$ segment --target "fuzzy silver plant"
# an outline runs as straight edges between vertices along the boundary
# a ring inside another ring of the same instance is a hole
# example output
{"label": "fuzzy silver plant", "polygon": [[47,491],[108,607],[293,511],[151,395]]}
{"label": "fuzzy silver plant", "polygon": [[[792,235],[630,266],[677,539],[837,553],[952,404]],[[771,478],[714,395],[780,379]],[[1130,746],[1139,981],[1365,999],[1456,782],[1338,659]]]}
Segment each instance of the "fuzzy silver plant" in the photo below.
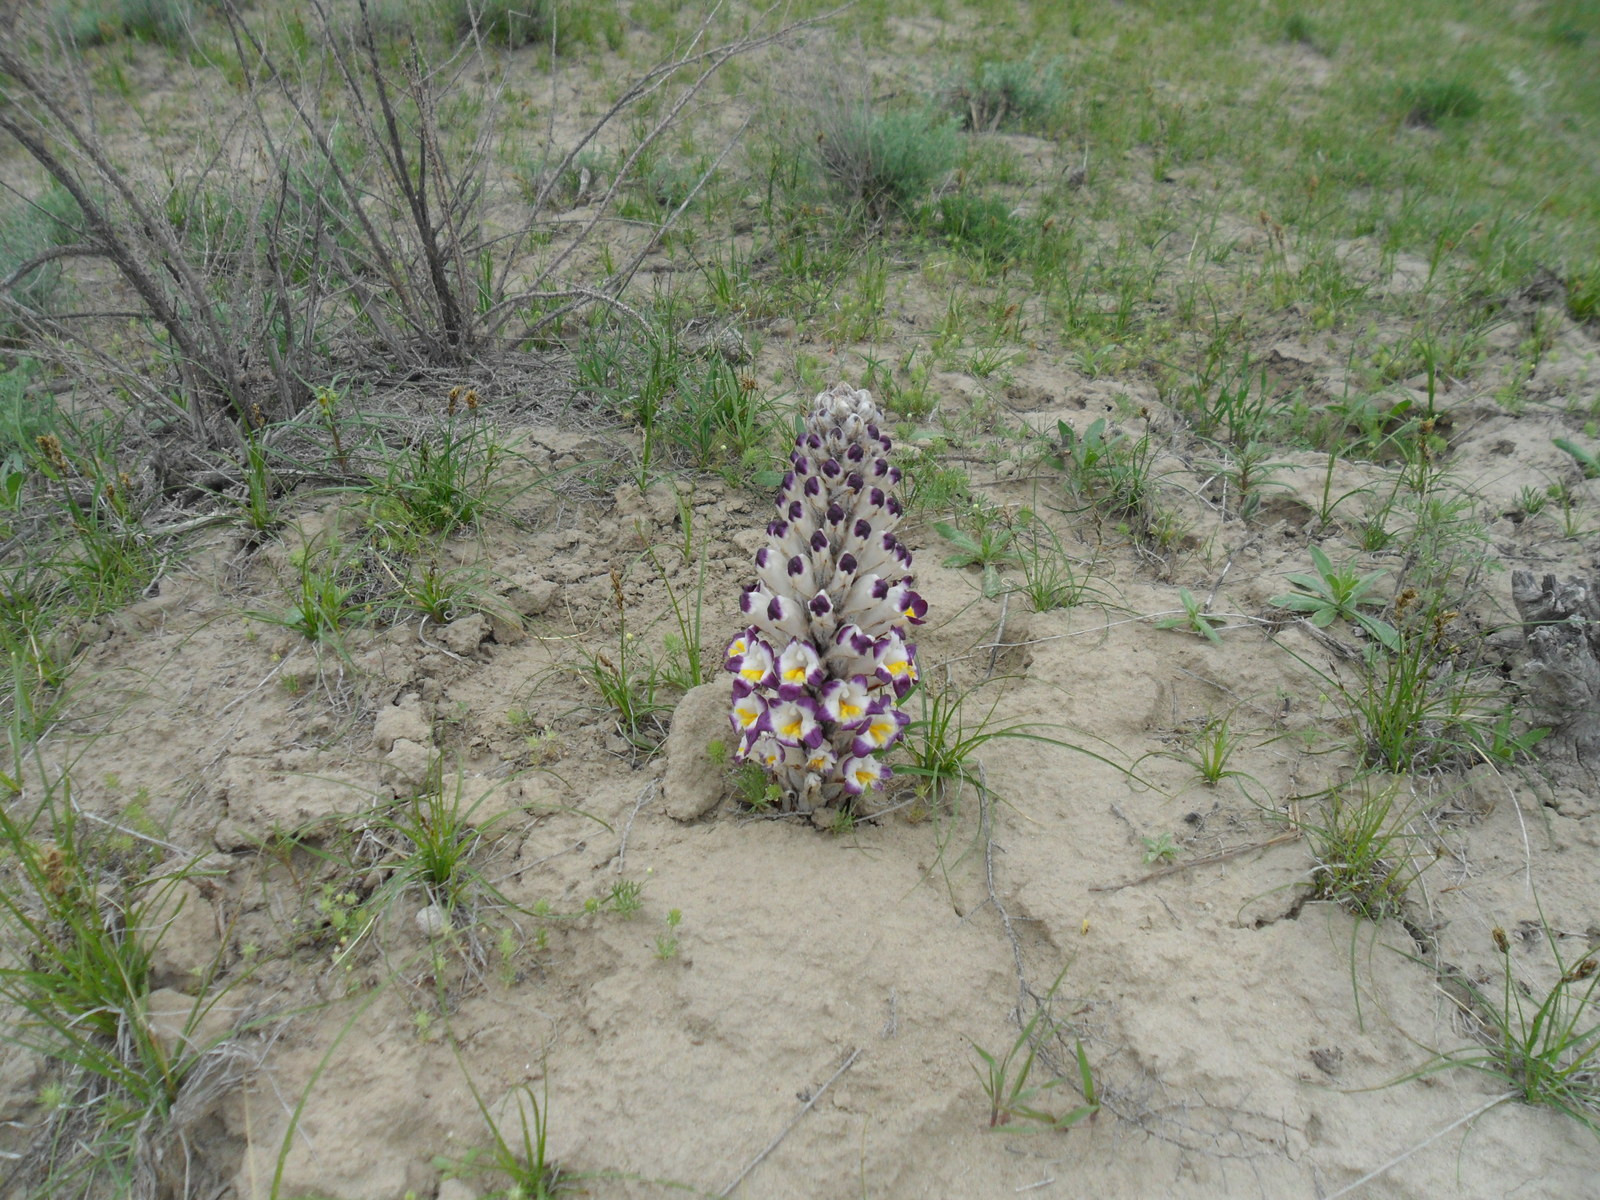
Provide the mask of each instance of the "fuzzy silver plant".
{"label": "fuzzy silver plant", "polygon": [[737,760],[761,763],[780,790],[785,811],[807,812],[843,804],[881,785],[891,774],[880,755],[900,738],[909,719],[897,706],[916,681],[915,647],[906,640],[904,626],[922,623],[927,606],[912,588],[911,555],[894,534],[903,510],[893,491],[901,473],[887,461],[892,441],[879,430],[881,415],[869,392],[838,384],[817,396],[796,442],[778,500],[778,517],[768,525],[769,542],[756,555],[757,578],[745,588],[740,605],[750,624],[728,647],[726,666],[734,675],[731,721],[738,738]]}

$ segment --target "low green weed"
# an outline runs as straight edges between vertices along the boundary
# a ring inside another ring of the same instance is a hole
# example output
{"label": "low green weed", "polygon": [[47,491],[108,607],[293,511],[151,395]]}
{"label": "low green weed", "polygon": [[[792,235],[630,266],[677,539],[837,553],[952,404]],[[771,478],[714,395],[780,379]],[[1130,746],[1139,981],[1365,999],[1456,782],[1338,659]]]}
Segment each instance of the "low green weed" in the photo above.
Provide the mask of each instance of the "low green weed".
{"label": "low green weed", "polygon": [[1019,563],[1019,555],[1012,545],[1018,530],[1001,512],[989,506],[975,505],[967,515],[962,527],[948,522],[934,522],[935,529],[956,548],[957,553],[946,558],[944,565],[951,567],[979,566],[982,573],[982,592],[985,597],[994,598],[1003,590],[999,567]]}
{"label": "low green weed", "polygon": [[[664,640],[667,661],[662,669],[667,683],[686,691],[706,681],[707,652],[702,640],[704,595],[706,560],[703,554],[699,558],[693,597],[680,597],[653,548],[646,555],[663,581],[677,630],[676,635],[668,634]],[[691,533],[692,509],[680,498],[680,513],[684,515],[686,545],[682,547],[685,564],[693,561],[692,547],[688,542]]]}
{"label": "low green weed", "polygon": [[327,642],[337,645],[342,634],[364,612],[358,596],[361,589],[354,572],[356,561],[335,537],[330,537],[319,547],[308,543],[290,552],[290,564],[295,573],[295,585],[291,595],[291,605],[286,614],[252,613],[255,617],[287,626],[314,642]]}
{"label": "low green weed", "polygon": [[1179,588],[1179,599],[1184,608],[1182,613],[1162,617],[1152,622],[1156,628],[1186,631],[1201,637],[1219,646],[1222,640],[1217,627],[1226,623],[1225,618],[1205,611],[1200,601],[1186,588]]}
{"label": "low green weed", "polygon": [[740,373],[713,347],[693,354],[668,322],[654,332],[646,348],[636,351],[603,339],[595,340],[579,371],[594,390],[638,429],[641,449],[634,474],[642,490],[649,485],[665,456],[701,470],[719,470],[732,482],[776,463],[780,424],[776,405],[753,376]]}
{"label": "low green weed", "polygon": [[666,438],[686,455],[692,465],[702,469],[727,468],[736,473],[769,466],[775,456],[775,445],[779,428],[775,407],[753,376],[741,375],[719,356],[680,377],[664,431]]}
{"label": "low green weed", "polygon": [[428,902],[452,916],[472,900],[495,894],[470,861],[485,835],[484,823],[473,818],[484,797],[466,803],[461,792],[461,780],[452,789],[444,783],[442,765],[437,763],[417,795],[390,810],[377,813],[368,824],[368,831],[387,845],[383,860],[393,867],[378,898],[381,905],[414,887],[420,890]]}
{"label": "low green weed", "polygon": [[[166,1132],[164,1122],[195,1079],[207,1087],[227,1086],[227,1073],[197,1070],[217,1039],[203,1042],[198,1030],[227,989],[213,989],[208,971],[174,1041],[160,1030],[149,1005],[152,958],[164,933],[174,888],[186,878],[186,870],[157,872],[154,848],[99,836],[78,814],[69,778],[45,771],[43,792],[31,802],[0,804],[0,941],[8,948],[0,967],[0,1000],[12,1014],[4,1038],[65,1068],[62,1085],[73,1099],[48,1117],[54,1135],[37,1142],[13,1180],[35,1179],[41,1196],[120,1194],[131,1185],[139,1155]],[[161,1013],[160,1029],[167,1029],[172,1017]]]}
{"label": "low green weed", "polygon": [[1542,513],[1552,498],[1550,488],[1526,485],[1520,489],[1514,504],[1514,511],[1522,513],[1526,517],[1533,517]]}
{"label": "low green weed", "polygon": [[653,750],[666,733],[660,717],[673,706],[660,697],[664,682],[659,668],[637,644],[635,636],[628,631],[626,609],[619,573],[612,571],[613,603],[618,615],[617,656],[615,660],[603,652],[583,652],[583,663],[577,668],[578,674],[592,686],[609,710],[617,714],[619,730],[624,738],[640,749]]}
{"label": "low green weed", "polygon": [[1380,602],[1370,598],[1371,591],[1387,574],[1381,571],[1359,576],[1352,565],[1335,569],[1327,556],[1319,547],[1311,546],[1310,551],[1316,573],[1290,573],[1285,576],[1300,590],[1272,597],[1270,603],[1306,615],[1312,625],[1318,628],[1327,628],[1335,619],[1344,618],[1356,624],[1390,651],[1400,650],[1400,636],[1393,626],[1361,610],[1365,606]]}
{"label": "low green weed", "polygon": [[[1059,727],[1048,722],[1026,721],[995,723],[994,718],[999,701],[998,696],[981,718],[973,722],[965,713],[965,703],[974,692],[961,693],[947,681],[937,684],[930,673],[923,675],[902,704],[909,707],[915,698],[914,714],[893,752],[897,756],[893,766],[895,773],[920,779],[920,791],[940,797],[966,784],[982,789],[977,754],[994,741],[1014,739],[1036,742],[1076,751],[1125,772],[1126,768],[1087,748],[1036,732]],[[999,677],[984,682],[999,682]]]}
{"label": "low green weed", "polygon": [[1105,418],[1098,418],[1080,435],[1064,421],[1058,421],[1059,451],[1054,461],[1067,473],[1069,486],[1111,516],[1142,521],[1147,517],[1153,486],[1151,475],[1155,450],[1148,433],[1137,440],[1110,428]]}
{"label": "low green weed", "polygon": [[906,110],[878,113],[866,102],[834,101],[822,107],[807,127],[818,131],[811,149],[816,165],[844,204],[875,221],[896,213],[909,212],[954,165],[958,154],[958,135],[954,124],[926,111]]}
{"label": "low green weed", "polygon": [[1460,77],[1432,77],[1405,84],[1398,90],[1406,124],[1438,129],[1452,122],[1465,122],[1477,116],[1483,110],[1484,102],[1481,92],[1469,81]]}
{"label": "low green weed", "polygon": [[577,1180],[566,1177],[549,1155],[549,1082],[547,1073],[542,1077],[538,1095],[531,1085],[523,1085],[509,1093],[513,1103],[498,1107],[511,1110],[501,1116],[514,1115],[518,1126],[513,1130],[503,1128],[504,1122],[493,1113],[469,1077],[468,1086],[490,1132],[491,1144],[487,1151],[471,1150],[459,1158],[436,1156],[435,1165],[446,1179],[475,1178],[486,1175],[505,1182],[505,1187],[492,1194],[511,1200],[547,1200],[582,1189]]}
{"label": "low green weed", "polygon": [[1442,1055],[1424,1073],[1449,1067],[1460,1067],[1488,1074],[1509,1084],[1517,1098],[1528,1104],[1549,1106],[1577,1121],[1600,1138],[1600,987],[1596,945],[1591,943],[1573,959],[1564,958],[1548,923],[1539,923],[1554,964],[1555,982],[1541,989],[1521,981],[1511,956],[1511,939],[1497,926],[1490,933],[1500,960],[1501,985],[1496,993],[1464,973],[1450,973],[1446,987],[1481,1044]]}
{"label": "low green weed", "polygon": [[1027,242],[1024,231],[1004,200],[992,197],[975,197],[962,192],[940,197],[919,211],[919,223],[928,234],[979,260],[996,266],[1014,261],[1024,252]]}
{"label": "low green weed", "polygon": [[380,526],[400,534],[437,535],[472,526],[500,505],[494,489],[495,472],[505,453],[492,426],[480,416],[478,395],[471,389],[452,388],[447,416],[437,429],[419,434],[385,460],[383,476],[371,476],[366,489],[373,498],[374,519]]}
{"label": "low green weed", "polygon": [[1064,1113],[1054,1113],[1038,1107],[1042,1097],[1069,1082],[1062,1077],[1039,1083],[1033,1081],[1033,1071],[1038,1058],[1037,1040],[1042,1022],[1054,1026],[1046,1010],[1065,975],[1065,968],[1003,1055],[997,1056],[971,1043],[983,1066],[974,1068],[989,1102],[988,1129],[995,1132],[1012,1133],[1067,1129],[1097,1114],[1100,1106],[1094,1079],[1081,1039],[1075,1042],[1075,1059],[1078,1072],[1077,1084],[1084,1102]]}
{"label": "low green weed", "polygon": [[1168,831],[1154,836],[1141,836],[1140,840],[1143,848],[1143,861],[1146,865],[1169,864],[1175,861],[1181,849]]}
{"label": "low green weed", "polygon": [[1183,738],[1178,749],[1159,752],[1192,767],[1201,783],[1208,787],[1215,787],[1227,778],[1247,778],[1248,774],[1230,765],[1234,755],[1247,739],[1233,728],[1232,713],[1207,716],[1198,728]]}
{"label": "low green weed", "polygon": [[147,533],[141,520],[144,501],[134,480],[117,465],[114,431],[105,425],[80,426],[63,418],[63,434],[39,434],[30,464],[41,480],[46,501],[54,506],[60,517],[54,553],[46,552],[49,570],[61,581],[79,608],[91,613],[122,606],[136,598],[155,576],[159,560],[155,539]]}
{"label": "low green weed", "polygon": [[778,783],[773,782],[759,763],[747,762],[732,768],[731,776],[736,796],[745,806],[755,812],[767,812],[782,801],[782,788]]}
{"label": "low green weed", "polygon": [[1108,599],[1107,593],[1095,583],[1096,559],[1080,562],[1067,553],[1058,536],[1045,522],[1029,514],[1029,520],[1019,520],[1022,535],[1012,543],[1022,581],[1014,589],[1027,599],[1034,612],[1075,607],[1088,601]]}
{"label": "low green weed", "polygon": [[421,613],[437,624],[448,624],[462,614],[478,608],[484,576],[480,569],[460,566],[441,567],[436,558],[425,561],[413,560],[398,588],[399,597],[408,608]]}
{"label": "low green weed", "polygon": [[263,431],[248,431],[246,435],[243,468],[245,492],[240,508],[240,516],[247,528],[257,533],[266,533],[280,524],[272,509],[272,501],[277,491],[277,485],[270,465]]}
{"label": "low green weed", "polygon": [[1233,369],[1228,369],[1219,361],[1209,358],[1205,366],[1176,398],[1179,410],[1188,416],[1196,434],[1203,438],[1222,440],[1235,447],[1242,447],[1262,440],[1283,410],[1292,405],[1292,400],[1274,395],[1264,368],[1257,371],[1247,356]]}
{"label": "low green weed", "polygon": [[664,920],[667,929],[667,933],[657,935],[655,939],[655,952],[658,958],[664,961],[670,960],[677,955],[679,948],[679,940],[677,931],[682,919],[682,912],[676,908],[669,910]]}
{"label": "low green weed", "polygon": [[991,60],[980,62],[967,79],[952,90],[952,100],[961,113],[966,129],[991,133],[1005,126],[1036,133],[1046,132],[1057,118],[1067,99],[1067,90],[1062,79],[1064,65],[1060,59],[1043,59],[1036,53],[1021,61]]}
{"label": "low green weed", "polygon": [[1454,614],[1441,613],[1407,620],[1394,653],[1371,647],[1361,661],[1358,680],[1353,684],[1337,683],[1336,701],[1357,733],[1357,749],[1365,763],[1399,774],[1431,770],[1477,762],[1493,743],[1495,723],[1502,710],[1499,689],[1490,673],[1457,663],[1452,634],[1446,629]]}
{"label": "low green weed", "polygon": [[1548,727],[1531,727],[1521,720],[1515,707],[1508,704],[1500,711],[1486,731],[1480,748],[1489,761],[1509,766],[1532,758],[1534,748],[1553,731]]}
{"label": "low green weed", "polygon": [[1315,815],[1300,814],[1296,823],[1309,842],[1313,859],[1311,878],[1313,898],[1334,902],[1366,920],[1379,921],[1401,915],[1409,887],[1417,872],[1412,853],[1416,840],[1408,825],[1410,812],[1397,801],[1401,784],[1368,776],[1335,787],[1316,798],[1319,808]]}
{"label": "low green weed", "polygon": [[958,467],[949,466],[943,460],[942,455],[949,443],[938,437],[919,439],[899,439],[901,450],[900,466],[905,477],[901,487],[903,502],[907,511],[929,513],[947,512],[971,501],[971,483],[967,474]]}

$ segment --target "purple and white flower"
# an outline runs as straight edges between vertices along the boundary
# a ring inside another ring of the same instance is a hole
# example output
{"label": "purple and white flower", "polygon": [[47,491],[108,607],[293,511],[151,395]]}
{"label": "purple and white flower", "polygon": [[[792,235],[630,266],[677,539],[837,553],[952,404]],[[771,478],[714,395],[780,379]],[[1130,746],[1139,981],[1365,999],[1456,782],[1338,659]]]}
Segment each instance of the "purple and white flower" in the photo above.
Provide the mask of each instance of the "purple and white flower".
{"label": "purple and white flower", "polygon": [[882,784],[890,773],[878,756],[900,737],[909,720],[896,706],[916,682],[915,647],[905,640],[905,627],[922,623],[928,607],[912,588],[910,551],[894,536],[903,509],[892,491],[901,474],[887,459],[893,443],[880,429],[881,415],[869,393],[840,384],[817,396],[798,437],[777,500],[778,516],[767,525],[768,543],[756,554],[756,579],[746,587],[739,603],[749,625],[728,647],[726,667],[736,675],[731,722],[740,739],[738,759],[759,762],[780,786],[785,809],[803,811],[844,802]]}

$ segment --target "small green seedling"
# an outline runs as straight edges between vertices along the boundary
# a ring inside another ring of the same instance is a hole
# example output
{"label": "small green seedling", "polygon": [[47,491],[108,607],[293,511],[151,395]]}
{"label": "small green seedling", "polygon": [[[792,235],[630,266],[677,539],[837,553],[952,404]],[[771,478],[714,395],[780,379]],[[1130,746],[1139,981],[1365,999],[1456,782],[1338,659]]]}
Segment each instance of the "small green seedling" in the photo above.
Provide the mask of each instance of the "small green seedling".
{"label": "small green seedling", "polygon": [[1517,714],[1514,706],[1508,705],[1501,713],[1488,733],[1486,744],[1480,748],[1494,761],[1508,765],[1531,756],[1534,747],[1552,732],[1551,727],[1530,727],[1518,733],[1515,728]]}
{"label": "small green seedling", "polygon": [[676,930],[681,922],[682,916],[680,909],[671,909],[665,919],[667,933],[655,936],[655,950],[657,957],[664,961],[675,957],[679,948],[679,941],[676,935]]}
{"label": "small green seedling", "polygon": [[1018,563],[1018,554],[1010,545],[1017,533],[1014,528],[1000,524],[991,513],[976,511],[972,518],[972,532],[946,522],[935,522],[935,529],[959,551],[945,560],[945,565],[951,567],[978,566],[982,568],[982,589],[985,597],[993,598],[1000,593],[1002,586],[998,568],[1003,564]]}
{"label": "small green seedling", "polygon": [[1176,843],[1170,833],[1164,832],[1156,836],[1142,836],[1141,840],[1144,850],[1143,860],[1145,864],[1168,864],[1174,861],[1181,849]]}
{"label": "small green seedling", "polygon": [[1195,769],[1202,783],[1213,788],[1225,778],[1240,776],[1244,773],[1229,767],[1228,762],[1233,752],[1244,740],[1243,736],[1234,732],[1231,727],[1231,715],[1208,717],[1202,729],[1193,736],[1186,754],[1180,755],[1183,761],[1189,762]]}
{"label": "small green seedling", "polygon": [[1162,629],[1184,629],[1219,645],[1221,638],[1216,626],[1224,623],[1224,618],[1205,612],[1196,597],[1186,588],[1179,588],[1179,598],[1184,608],[1184,614],[1164,617],[1154,621],[1156,627]]}
{"label": "small green seedling", "polygon": [[1037,1132],[1045,1130],[1064,1130],[1098,1113],[1100,1107],[1092,1073],[1081,1040],[1075,1043],[1075,1055],[1084,1103],[1063,1114],[1057,1115],[1036,1106],[1040,1097],[1067,1082],[1063,1077],[1038,1084],[1029,1083],[1038,1052],[1033,1042],[1040,1023],[1047,1016],[1045,1008],[1065,974],[1064,969],[1040,1006],[1035,1011],[1005,1054],[999,1058],[973,1043],[973,1048],[984,1064],[983,1069],[974,1068],[990,1102],[988,1129],[995,1132]]}
{"label": "small green seedling", "polygon": [[1391,625],[1359,610],[1361,606],[1376,603],[1368,594],[1387,573],[1379,570],[1360,577],[1351,565],[1335,569],[1327,556],[1320,548],[1314,546],[1309,550],[1317,573],[1288,573],[1285,577],[1302,590],[1272,597],[1270,603],[1307,615],[1312,625],[1318,628],[1327,628],[1336,618],[1343,617],[1357,624],[1390,651],[1399,651],[1399,635]]}

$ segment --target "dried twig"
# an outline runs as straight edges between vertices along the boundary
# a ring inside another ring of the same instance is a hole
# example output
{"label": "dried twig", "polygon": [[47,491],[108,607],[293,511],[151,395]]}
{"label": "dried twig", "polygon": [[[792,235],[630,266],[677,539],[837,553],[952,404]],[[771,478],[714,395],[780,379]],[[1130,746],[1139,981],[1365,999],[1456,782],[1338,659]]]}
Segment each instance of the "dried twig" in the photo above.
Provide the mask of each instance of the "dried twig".
{"label": "dried twig", "polygon": [[774,1139],[744,1167],[736,1178],[722,1191],[717,1194],[720,1200],[731,1195],[745,1178],[782,1142],[793,1128],[811,1109],[834,1082],[858,1060],[863,1052],[858,1048],[853,1048],[845,1060],[821,1087],[817,1089]]}
{"label": "dried twig", "polygon": [[1092,892],[1113,892],[1136,886],[1195,868],[1227,861],[1251,852],[1294,841],[1302,835],[1298,828],[1258,843],[1250,843],[1196,859],[1171,865],[1124,883],[1104,885],[1093,885],[1088,890]]}
{"label": "dried twig", "polygon": [[1413,1145],[1352,1183],[1327,1196],[1324,1200],[1336,1200],[1358,1189],[1414,1154],[1460,1126],[1473,1120],[1515,1096],[1515,1092],[1508,1092],[1493,1098],[1444,1127],[1420,1142]]}
{"label": "dried twig", "polygon": [[624,867],[625,858],[632,827],[637,816],[644,803],[658,790],[658,781],[653,780],[641,790],[638,796],[624,828],[616,857],[616,871],[620,874]]}

